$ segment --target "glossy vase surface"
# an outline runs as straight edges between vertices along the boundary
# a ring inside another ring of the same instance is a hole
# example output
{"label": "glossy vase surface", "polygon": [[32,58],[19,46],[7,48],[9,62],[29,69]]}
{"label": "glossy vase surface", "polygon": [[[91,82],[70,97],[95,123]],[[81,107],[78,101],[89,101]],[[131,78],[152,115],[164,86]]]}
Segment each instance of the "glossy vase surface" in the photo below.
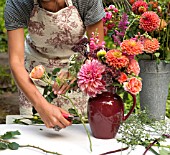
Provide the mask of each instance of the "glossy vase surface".
{"label": "glossy vase surface", "polygon": [[96,97],[90,98],[89,97],[88,104],[88,117],[89,123],[92,133],[92,134],[95,138],[106,139],[110,139],[115,137],[117,133],[120,126],[120,123],[128,118],[130,114],[133,111],[134,107],[124,118],[124,105],[123,101],[120,96],[114,93],[110,92],[103,92],[102,94],[98,94]]}

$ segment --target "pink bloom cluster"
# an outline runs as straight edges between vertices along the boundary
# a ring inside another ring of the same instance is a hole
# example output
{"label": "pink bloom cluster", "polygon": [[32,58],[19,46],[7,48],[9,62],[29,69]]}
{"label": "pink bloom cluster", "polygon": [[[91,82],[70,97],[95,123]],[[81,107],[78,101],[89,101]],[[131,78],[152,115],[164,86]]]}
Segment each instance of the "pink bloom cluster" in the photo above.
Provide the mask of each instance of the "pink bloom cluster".
{"label": "pink bloom cluster", "polygon": [[113,5],[108,6],[110,7],[105,8],[105,12],[106,14],[104,18],[102,19],[104,24],[104,31],[105,35],[107,35],[107,31],[113,29],[111,28],[115,27],[115,22],[114,22],[118,12],[120,11]]}
{"label": "pink bloom cluster", "polygon": [[87,60],[85,64],[83,65],[82,66],[79,72],[77,77],[78,79],[78,85],[79,87],[84,93],[89,95],[90,96],[95,97],[97,93],[98,94],[102,93],[102,91],[106,90],[105,87],[105,83],[102,79],[102,74],[103,74],[105,70],[105,66],[102,64],[97,60],[93,59],[94,60]]}
{"label": "pink bloom cluster", "polygon": [[152,11],[148,11],[146,12],[141,15],[139,23],[141,25],[139,25],[141,29],[145,30],[143,31],[151,32],[159,28],[160,24],[160,20],[159,16],[154,12]]}
{"label": "pink bloom cluster", "polygon": [[93,51],[99,48],[100,47],[105,47],[105,42],[101,42],[103,43],[99,44],[99,37],[97,33],[92,32],[92,37],[91,35],[90,41],[89,48],[90,46],[90,51]]}
{"label": "pink bloom cluster", "polygon": [[[141,53],[143,49],[143,45],[139,42],[136,41],[132,39],[128,40],[125,40],[125,41],[122,45],[120,50],[116,49],[106,50],[103,48],[96,51],[92,50],[97,48],[91,48],[91,50],[89,53],[88,59],[84,65],[82,65],[80,70],[78,74],[78,85],[81,90],[86,94],[93,97],[101,93],[107,89],[106,87],[110,86],[114,86],[113,82],[114,83],[116,82],[121,85],[124,90],[129,92],[133,94],[138,94],[142,87],[141,83],[141,79],[139,78],[138,77],[140,70],[138,62],[134,59],[134,56],[139,54]],[[93,42],[94,39],[89,40]],[[127,43],[127,46],[123,45]],[[133,86],[135,86],[134,90]]]}

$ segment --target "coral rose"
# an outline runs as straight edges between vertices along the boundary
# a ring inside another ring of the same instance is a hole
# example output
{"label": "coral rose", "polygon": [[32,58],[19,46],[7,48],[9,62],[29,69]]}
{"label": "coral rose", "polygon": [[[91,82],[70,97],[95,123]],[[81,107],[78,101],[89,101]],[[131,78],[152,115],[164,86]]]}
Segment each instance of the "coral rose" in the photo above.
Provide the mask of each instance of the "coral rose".
{"label": "coral rose", "polygon": [[140,92],[142,88],[142,84],[141,80],[138,79],[134,77],[133,77],[129,79],[128,78],[128,82],[124,82],[123,85],[123,86],[125,90],[126,91],[130,92],[130,93],[135,95],[139,93]]}
{"label": "coral rose", "polygon": [[36,79],[41,79],[43,77],[45,70],[45,68],[41,65],[37,65],[39,66],[34,67],[30,74],[30,77]]}
{"label": "coral rose", "polygon": [[140,68],[138,63],[135,59],[131,59],[129,64],[127,68],[127,71],[130,75],[130,73],[134,73],[137,77],[138,76],[140,72]]}

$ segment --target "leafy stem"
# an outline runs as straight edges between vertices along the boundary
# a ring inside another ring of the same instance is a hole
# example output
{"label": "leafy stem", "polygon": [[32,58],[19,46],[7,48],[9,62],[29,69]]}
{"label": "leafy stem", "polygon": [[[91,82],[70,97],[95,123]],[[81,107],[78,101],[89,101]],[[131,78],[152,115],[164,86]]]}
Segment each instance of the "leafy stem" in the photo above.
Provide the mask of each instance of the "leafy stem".
{"label": "leafy stem", "polygon": [[69,100],[73,107],[76,113],[79,117],[84,127],[88,137],[90,145],[90,150],[92,153],[92,144],[89,131],[88,130],[85,124],[81,114],[80,115],[72,100],[66,95],[61,95],[64,97]]}
{"label": "leafy stem", "polygon": [[20,135],[20,132],[18,131],[8,131],[10,132],[6,132],[4,135],[0,136],[0,150],[4,150],[8,148],[12,150],[17,150],[22,147],[29,147],[37,149],[43,151],[43,152],[53,154],[60,155],[62,155],[57,152],[54,152],[46,150],[37,146],[31,145],[27,144],[29,145],[19,145],[19,144],[15,142],[11,142],[7,140],[10,139],[14,137],[16,135]]}
{"label": "leafy stem", "polygon": [[31,145],[27,144],[29,145],[21,145],[18,147],[30,147],[38,149],[46,153],[47,153],[60,155],[62,154],[59,154],[59,153],[46,150],[37,146]]}
{"label": "leafy stem", "polygon": [[124,41],[126,36],[126,35],[131,26],[133,25],[135,21],[139,20],[139,18],[134,18],[130,25],[128,26],[125,32],[125,34],[123,38]]}

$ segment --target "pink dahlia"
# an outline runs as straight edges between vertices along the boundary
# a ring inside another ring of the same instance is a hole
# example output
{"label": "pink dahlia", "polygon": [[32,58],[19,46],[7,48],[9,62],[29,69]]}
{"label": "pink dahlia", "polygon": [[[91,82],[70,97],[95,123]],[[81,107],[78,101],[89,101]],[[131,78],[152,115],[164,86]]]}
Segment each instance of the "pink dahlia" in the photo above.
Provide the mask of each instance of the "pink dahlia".
{"label": "pink dahlia", "polygon": [[102,79],[102,74],[103,74],[105,70],[105,66],[100,63],[99,61],[95,60],[87,60],[85,64],[83,65],[82,66],[79,72],[77,77],[78,79],[78,85],[81,90],[86,94],[87,94],[92,97],[95,97],[97,93],[98,94],[103,93],[101,92],[105,90],[105,83]]}
{"label": "pink dahlia", "polygon": [[158,40],[155,38],[151,39],[147,38],[148,39],[144,39],[144,51],[147,53],[153,53],[157,50],[158,50],[160,46]]}
{"label": "pink dahlia", "polygon": [[136,40],[130,39],[129,40],[125,40],[121,43],[120,47],[121,46],[122,51],[126,53],[128,55],[136,55],[144,53],[143,52],[143,45],[139,42],[134,41]]}
{"label": "pink dahlia", "polygon": [[155,12],[151,11],[148,11],[142,14],[139,22],[140,26],[138,26],[144,30],[144,31],[151,32],[159,28],[160,23],[160,19],[159,17]]}
{"label": "pink dahlia", "polygon": [[110,65],[108,66],[112,66],[118,69],[122,68],[127,66],[129,62],[129,60],[126,56],[122,55],[122,52],[118,50],[114,49],[113,50],[109,50],[106,54],[106,62]]}
{"label": "pink dahlia", "polygon": [[132,7],[132,11],[136,14],[141,14],[147,11],[148,11],[148,4],[142,0],[140,0],[136,1],[135,3],[133,3]]}
{"label": "pink dahlia", "polygon": [[41,65],[37,65],[39,66],[34,67],[31,72],[30,75],[31,78],[37,79],[41,79],[43,77],[45,70],[45,68]]}
{"label": "pink dahlia", "polygon": [[127,68],[127,73],[130,73],[128,74],[133,73],[137,76],[138,76],[140,72],[140,68],[138,63],[135,59],[131,59],[129,64]]}
{"label": "pink dahlia", "polygon": [[128,82],[125,82],[123,83],[125,91],[127,91],[135,95],[139,93],[140,92],[142,88],[142,84],[141,80],[140,80],[135,77],[133,77],[129,79]]}

